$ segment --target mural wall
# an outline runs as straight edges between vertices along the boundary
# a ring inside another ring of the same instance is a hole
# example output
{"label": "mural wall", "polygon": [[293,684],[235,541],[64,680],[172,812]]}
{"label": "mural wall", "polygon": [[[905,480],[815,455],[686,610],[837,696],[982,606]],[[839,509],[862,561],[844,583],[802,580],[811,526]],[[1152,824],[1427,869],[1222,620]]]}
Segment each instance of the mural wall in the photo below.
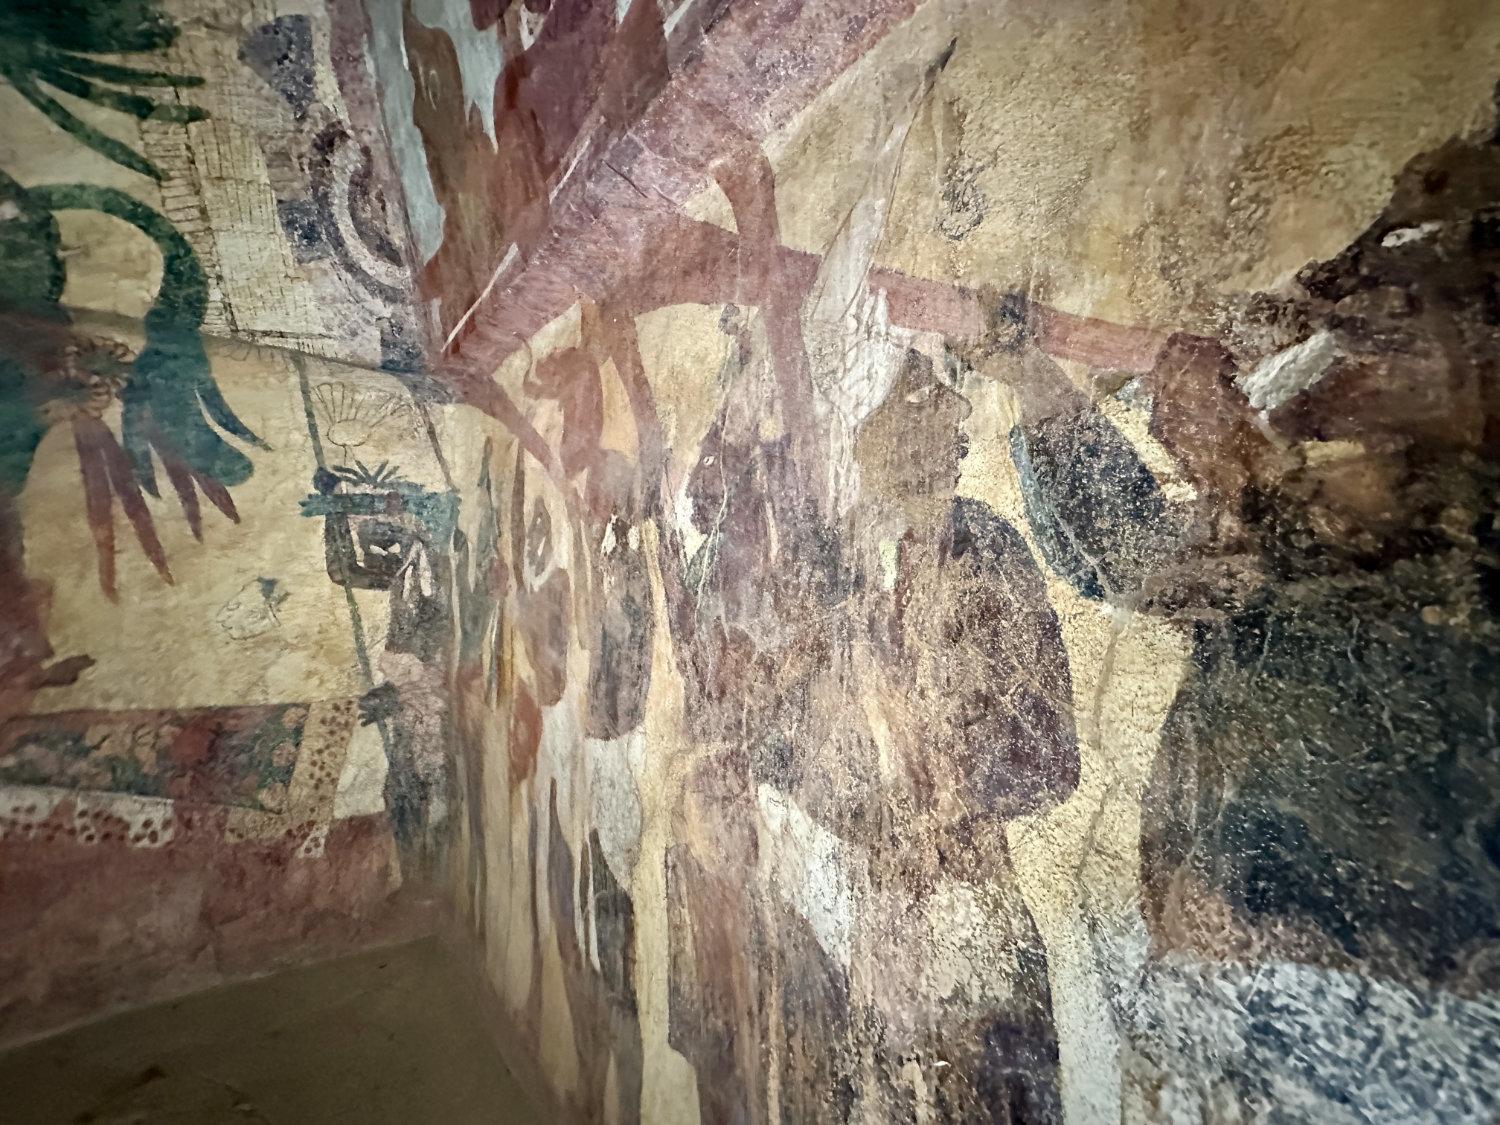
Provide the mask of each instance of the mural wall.
{"label": "mural wall", "polygon": [[454,895],[493,989],[566,1119],[614,1123],[1488,1121],[1497,1113],[1500,828],[1496,747],[1500,273],[1500,13],[1484,3],[859,0],[431,0],[10,3],[0,4],[0,696],[0,1037],[422,925],[433,879]]}
{"label": "mural wall", "polygon": [[155,1],[39,3],[0,3],[0,256],[0,787],[0,1039],[13,1040],[96,1012],[432,925],[421,884],[438,862],[452,787],[442,702],[454,632],[449,558],[458,504],[447,466],[468,456],[422,376],[400,211],[387,209],[382,134],[356,108],[371,80],[351,39],[365,25],[358,10],[283,11],[254,2],[178,9]]}
{"label": "mural wall", "polygon": [[[408,237],[362,44],[365,19],[356,6],[251,0],[126,0],[68,0],[57,5],[10,0],[4,5],[5,55],[0,64],[6,127],[0,139],[0,168],[27,187],[66,182],[117,190],[152,210],[184,239],[202,271],[206,288],[198,321],[204,331],[398,372],[420,369],[421,333],[410,290]],[[163,264],[148,242],[122,236],[119,213],[92,203],[57,212],[60,240],[72,264],[59,297],[69,306],[143,317],[154,302]]]}
{"label": "mural wall", "polygon": [[453,555],[460,624],[453,702],[466,797],[452,873],[483,945],[489,978],[568,1119],[614,1122],[1486,1122],[1496,1115],[1497,1004],[1496,487],[1500,15],[1485,3],[806,3],[369,1],[372,52],[420,258],[419,291],[440,317],[439,380],[490,427],[481,462],[456,475],[465,532]]}

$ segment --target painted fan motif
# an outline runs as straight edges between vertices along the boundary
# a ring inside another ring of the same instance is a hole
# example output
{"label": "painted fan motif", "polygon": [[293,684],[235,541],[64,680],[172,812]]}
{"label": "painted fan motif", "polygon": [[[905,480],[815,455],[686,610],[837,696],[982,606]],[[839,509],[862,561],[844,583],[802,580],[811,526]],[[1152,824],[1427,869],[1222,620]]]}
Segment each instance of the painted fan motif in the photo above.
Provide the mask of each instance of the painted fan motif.
{"label": "painted fan motif", "polygon": [[314,389],[313,398],[324,441],[341,449],[344,462],[352,460],[353,451],[367,445],[378,431],[394,420],[403,420],[410,412],[409,404],[399,395],[359,388],[343,382],[323,382]]}

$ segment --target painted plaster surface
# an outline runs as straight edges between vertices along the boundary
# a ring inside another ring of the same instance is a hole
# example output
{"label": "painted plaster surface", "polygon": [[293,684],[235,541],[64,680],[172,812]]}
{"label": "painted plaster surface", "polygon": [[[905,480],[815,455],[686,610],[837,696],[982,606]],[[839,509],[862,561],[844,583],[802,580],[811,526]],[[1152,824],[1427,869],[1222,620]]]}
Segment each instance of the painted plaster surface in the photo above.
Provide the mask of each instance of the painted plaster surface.
{"label": "painted plaster surface", "polygon": [[[209,340],[204,353],[216,387],[256,437],[248,479],[230,488],[199,474],[182,494],[163,475],[155,496],[111,454],[103,490],[93,492],[78,420],[57,420],[43,433],[13,507],[11,550],[25,567],[25,587],[13,587],[0,728],[0,868],[4,873],[4,1033],[11,1037],[112,1007],[431,925],[422,888],[441,848],[451,772],[444,721],[444,663],[452,643],[447,551],[457,504],[433,444],[449,427],[439,414],[429,437],[420,409],[399,380],[306,357]],[[139,323],[74,314],[67,330],[91,348],[144,355]],[[110,444],[122,407],[105,404],[81,425]]]}
{"label": "painted plaster surface", "polygon": [[[424,262],[416,284],[440,317],[434,376],[488,424],[488,455],[455,478],[463,495],[472,637],[452,686],[465,804],[452,872],[500,996],[569,1117],[610,1122],[961,1122],[1489,1121],[1492,1116],[1497,864],[1494,835],[1494,212],[1500,200],[1494,97],[1500,25],[1487,4],[587,3],[370,5],[386,104]],[[474,104],[496,61],[474,32],[493,34],[504,60],[490,107]]]}
{"label": "painted plaster surface", "polygon": [[242,4],[182,7],[142,3],[3,4],[0,58],[0,240],[7,270],[0,286],[0,1016],[0,1039],[11,1040],[107,1010],[432,926],[425,887],[442,851],[452,770],[444,721],[447,661],[454,642],[449,561],[459,503],[446,464],[468,449],[422,380],[400,212],[385,210],[384,136],[361,115],[367,90],[357,10]]}
{"label": "painted plaster surface", "polygon": [[[1500,15],[1485,3],[1084,3],[371,0],[363,9],[186,12],[153,68],[206,81],[131,78],[179,109],[105,100],[76,108],[144,160],[153,120],[186,130],[243,175],[203,182],[204,236],[127,155],[42,110],[26,75],[123,77],[88,60],[4,56],[18,121],[48,137],[62,172],[0,163],[0,236],[18,269],[1,286],[9,444],[0,449],[0,574],[12,588],[0,660],[0,846],[45,926],[105,950],[54,960],[17,935],[10,978],[40,1011],[71,974],[137,962],[148,981],[320,918],[344,941],[401,885],[445,888],[562,1119],[616,1123],[1492,1121],[1500,856],[1495,738],[1500,190]],[[163,890],[132,926],[85,924],[48,864]],[[230,188],[274,200],[281,242],[213,217]],[[237,93],[252,89],[282,116],[262,133]],[[376,193],[400,183],[409,237]],[[337,328],[320,338],[282,289]]]}
{"label": "painted plaster surface", "polygon": [[[392,370],[411,370],[422,339],[410,292],[406,231],[363,50],[364,15],[352,4],[285,4],[247,0],[205,4],[182,0],[118,5],[81,2],[49,6],[16,0],[7,6],[8,80],[0,92],[7,127],[0,139],[0,168],[23,185],[77,181],[116,189],[161,213],[190,244],[209,281],[203,328],[214,333]],[[71,306],[140,317],[149,309],[161,266],[150,244],[115,218],[83,209],[60,216],[61,238],[73,264],[63,301]]]}

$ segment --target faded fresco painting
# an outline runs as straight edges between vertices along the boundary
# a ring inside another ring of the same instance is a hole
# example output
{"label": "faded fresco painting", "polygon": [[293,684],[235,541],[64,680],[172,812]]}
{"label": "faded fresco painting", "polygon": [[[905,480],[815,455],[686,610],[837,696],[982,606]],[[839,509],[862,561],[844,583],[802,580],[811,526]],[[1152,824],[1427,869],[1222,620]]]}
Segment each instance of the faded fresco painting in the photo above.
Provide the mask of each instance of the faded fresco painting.
{"label": "faded fresco painting", "polygon": [[417,286],[442,320],[437,378],[489,426],[483,462],[458,481],[465,527],[454,571],[463,625],[453,710],[467,801],[454,871],[498,992],[568,1120],[667,1122],[1488,1121],[1495,1113],[1495,642],[1495,272],[1497,24],[1485,6],[1232,5],[1233,14],[1194,5],[387,3],[370,0],[372,49],[422,265]]}
{"label": "faded fresco painting", "polygon": [[[11,660],[0,733],[0,860],[4,873],[7,1028],[12,1034],[89,1004],[121,1002],[187,975],[205,983],[304,947],[331,952],[418,924],[414,905],[444,852],[453,768],[445,717],[445,675],[457,648],[450,552],[458,503],[442,466],[467,448],[395,379],[306,357],[207,341],[204,376],[262,443],[251,447],[246,478],[200,509],[135,477],[127,452],[112,453],[105,503],[96,505],[76,420],[49,427],[37,440],[26,479],[13,500],[18,558],[26,570],[36,647]],[[128,357],[146,355],[141,324],[74,315],[70,329],[124,357],[124,388],[140,375]],[[102,397],[91,425],[113,449],[124,406]],[[92,937],[102,911],[117,920],[116,936],[105,943]],[[173,461],[154,446],[156,472]]]}
{"label": "faded fresco painting", "polygon": [[[389,375],[355,371],[306,357],[210,342],[201,353],[223,399],[268,442],[253,450],[252,471],[229,492],[228,512],[151,493],[121,454],[124,503],[96,508],[75,425],[50,427],[37,443],[28,477],[13,504],[41,647],[53,656],[12,663],[0,736],[0,858],[5,870],[7,985],[17,1028],[56,1017],[58,1005],[100,1003],[99,986],[72,983],[110,970],[103,1001],[173,977],[166,969],[186,957],[195,979],[244,970],[307,941],[329,952],[416,924],[410,904],[440,863],[453,799],[444,677],[457,648],[450,552],[458,504],[444,472],[445,457],[465,457],[465,437],[449,441],[446,427]],[[143,355],[139,324],[75,317],[74,327],[131,355]],[[102,910],[129,921],[112,944],[87,941]],[[94,424],[111,442],[122,407],[106,402]],[[156,936],[164,894],[174,898],[168,939]],[[150,537],[119,530],[135,507]],[[308,910],[323,920],[308,934]]]}
{"label": "faded fresco painting", "polygon": [[501,1018],[562,1120],[687,1125],[825,1122],[1491,1122],[1500,1111],[1497,456],[1500,452],[1500,12],[1485,3],[877,0],[342,0],[27,4],[0,2],[0,586],[0,1039],[299,954],[436,924],[433,897],[452,897]]}
{"label": "faded fresco painting", "polygon": [[[26,188],[63,181],[114,189],[157,214],[157,224],[174,228],[196,258],[204,287],[199,323],[208,332],[395,371],[419,370],[421,322],[412,300],[406,230],[362,44],[365,19],[355,6],[231,0],[206,6],[187,0],[68,0],[58,3],[7,0],[2,16],[6,43],[0,87],[8,122],[0,145],[0,168]],[[62,300],[70,306],[140,317],[153,305],[162,268],[159,258],[102,214],[135,221],[92,202],[58,214],[60,242],[95,268],[71,273]]]}
{"label": "faded fresco painting", "polygon": [[[382,211],[377,132],[353,139],[330,71],[329,12],[247,26],[237,48],[198,11],[186,25],[154,0],[130,4],[4,4],[0,14],[7,121],[0,144],[0,238],[7,267],[0,291],[0,796],[0,1037],[11,1039],[99,1010],[262,969],[274,961],[406,931],[415,915],[397,889],[425,879],[437,862],[451,769],[440,704],[452,640],[450,549],[457,502],[406,331],[414,327],[401,251],[384,242],[385,291],[347,287],[359,255],[403,221]],[[224,257],[236,239],[264,238],[274,257],[294,232],[301,250],[280,291],[375,335],[299,340],[297,328],[272,338],[398,370],[408,380],[224,339],[226,332],[265,340],[221,273],[232,265],[261,294],[269,263]],[[262,155],[234,155],[227,141],[247,136],[243,90],[264,82],[319,131],[282,163],[306,181],[268,180]],[[223,211],[198,162],[217,143],[225,182],[316,209],[261,232],[254,208]]]}

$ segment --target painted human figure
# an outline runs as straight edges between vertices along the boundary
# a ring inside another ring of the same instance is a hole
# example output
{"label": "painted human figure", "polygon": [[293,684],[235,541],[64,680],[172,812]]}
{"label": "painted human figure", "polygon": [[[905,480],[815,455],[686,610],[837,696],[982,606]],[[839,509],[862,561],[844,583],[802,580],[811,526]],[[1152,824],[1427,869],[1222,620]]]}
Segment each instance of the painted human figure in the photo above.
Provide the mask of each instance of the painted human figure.
{"label": "painted human figure", "polygon": [[640,1123],[643,1049],[635,987],[635,907],[618,873],[612,869],[596,828],[588,830],[575,850],[559,818],[555,781],[549,794],[548,896],[578,1057],[581,1090],[579,1099],[585,1115],[600,1110],[604,1119],[630,1125]]}
{"label": "painted human figure", "polygon": [[[1079,774],[1067,659],[1039,572],[1019,534],[984,504],[954,497],[967,401],[934,375],[930,359],[912,351],[883,405],[866,420],[855,452],[870,503],[837,528],[798,502],[787,437],[764,429],[755,410],[768,386],[750,343],[746,377],[708,434],[688,489],[705,543],[688,575],[702,622],[688,659],[689,725],[708,746],[688,784],[683,843],[668,855],[669,906],[674,918],[672,1041],[698,1068],[703,1121],[765,1120],[768,1059],[774,1055],[782,1119],[848,1119],[862,1099],[865,1111],[893,1112],[917,1096],[946,1122],[1014,1112],[1036,1121],[1060,1120],[1056,1049],[1043,948],[1009,866],[1004,824],[1067,797]],[[854,983],[849,930],[833,933],[785,905],[797,895],[785,887],[755,890],[768,863],[783,882],[799,878],[760,825],[782,814],[810,818],[807,828],[849,863],[839,877],[855,899],[857,940],[910,969],[879,974],[890,986],[864,993]],[[945,989],[923,978],[940,942],[976,942],[997,977]],[[860,560],[878,555],[860,527],[879,523],[878,508],[898,543],[887,584]],[[862,712],[861,693],[882,713],[874,723]],[[939,933],[946,923],[971,932]]]}
{"label": "painted human figure", "polygon": [[693,526],[703,540],[685,568],[681,591],[686,603],[670,614],[686,691],[684,721],[699,751],[685,784],[682,840],[667,850],[666,863],[671,973],[669,1041],[697,1070],[700,1119],[706,1124],[769,1122],[773,1109],[768,1099],[772,1042],[771,1008],[779,1002],[772,985],[780,920],[771,901],[759,892],[758,785],[779,778],[793,764],[794,742],[828,719],[812,697],[811,683],[830,668],[831,641],[841,632],[842,577],[836,545],[819,519],[803,519],[789,437],[768,404],[776,395],[764,328],[758,318],[730,309],[721,324],[732,340],[724,405],[705,436],[685,488]]}
{"label": "painted human figure", "polygon": [[377,667],[366,669],[366,675],[380,674],[380,680],[360,701],[362,722],[378,726],[387,758],[385,803],[404,862],[418,867],[436,861],[438,827],[444,822],[450,797],[446,727],[446,672],[453,632],[450,606],[451,566],[446,552],[457,500],[452,493],[432,493],[383,469],[377,473],[319,468],[313,478],[315,492],[302,503],[304,514],[323,516],[325,561],[330,579],[348,589],[384,590],[390,595],[390,616]]}
{"label": "painted human figure", "polygon": [[518,641],[526,660],[526,673],[513,673],[514,690],[509,745],[511,786],[516,786],[532,774],[541,740],[542,708],[555,705],[562,699],[568,681],[567,654],[571,638],[573,606],[572,579],[555,542],[551,512],[543,496],[528,497],[525,454],[518,450],[509,506],[511,565],[516,578],[514,624]]}
{"label": "painted human figure", "polygon": [[[516,624],[530,664],[529,686],[518,677],[511,736],[512,784],[535,775],[528,813],[547,843],[545,872],[533,873],[546,893],[536,895],[536,907],[549,911],[563,973],[581,1077],[580,1104],[589,1113],[602,1106],[613,1088],[612,1119],[628,1123],[639,1119],[642,1064],[634,978],[634,907],[625,888],[629,875],[609,826],[599,821],[601,774],[627,775],[625,739],[641,726],[650,679],[655,612],[641,527],[644,508],[637,469],[628,457],[604,446],[603,362],[610,358],[594,306],[584,303],[580,345],[549,354],[527,374],[523,387],[534,400],[558,402],[562,416],[558,485],[575,490],[564,499],[570,522],[553,522],[552,510],[537,495],[527,517],[524,459],[518,460],[512,514],[517,573],[521,575]],[[538,766],[538,752],[548,723],[578,732],[549,709],[572,706],[578,695],[585,754],[574,762],[566,800],[559,802],[557,778]],[[568,694],[568,653],[575,639],[587,654],[589,669],[580,693]],[[565,534],[569,567],[560,566]]]}
{"label": "painted human figure", "polygon": [[[1045,811],[1075,790],[1079,774],[1069,662],[1041,574],[1021,534],[980,500],[955,496],[969,404],[922,353],[911,350],[886,401],[864,422],[855,450],[868,507],[885,507],[886,519],[860,512],[859,522],[894,537],[894,561],[886,541],[880,572],[865,583],[861,617],[869,631],[864,706],[880,712],[891,765],[883,801],[885,843],[868,831],[873,890],[869,946],[908,970],[876,974],[874,1003],[885,1024],[881,1072],[926,1099],[936,1121],[1002,1120],[1061,1121],[1057,1053],[1044,948],[1011,866],[1005,828],[1014,817]],[[966,980],[949,980],[937,969],[942,949],[956,947],[985,970]]]}

